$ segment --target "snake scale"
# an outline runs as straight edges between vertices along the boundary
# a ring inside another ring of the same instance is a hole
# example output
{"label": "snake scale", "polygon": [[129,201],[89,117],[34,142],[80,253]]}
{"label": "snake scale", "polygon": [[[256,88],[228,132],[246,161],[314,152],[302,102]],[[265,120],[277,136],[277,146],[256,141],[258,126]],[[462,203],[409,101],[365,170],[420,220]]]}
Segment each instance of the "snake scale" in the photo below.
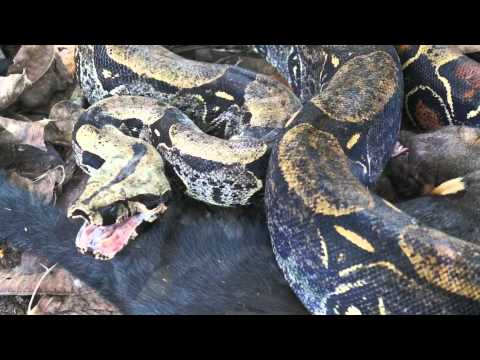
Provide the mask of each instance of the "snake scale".
{"label": "snake scale", "polygon": [[[78,47],[76,57],[78,80],[91,106],[81,117],[74,129],[73,144],[78,164],[90,175],[84,192],[69,210],[69,215],[87,220],[77,238],[77,246],[84,252],[92,252],[99,258],[112,258],[136,233],[135,228],[143,221],[153,221],[167,209],[171,189],[164,167],[171,168],[183,185],[187,194],[196,199],[216,206],[243,206],[259,198],[264,201],[272,243],[277,261],[291,287],[307,309],[313,314],[409,314],[480,313],[480,247],[418,224],[415,220],[369,190],[378,178],[390,157],[400,129],[404,99],[403,69],[405,73],[405,105],[412,121],[430,126],[476,120],[479,110],[471,107],[479,100],[480,72],[465,55],[451,52],[447,47],[425,46],[317,45],[257,45],[254,49],[273,65],[290,86],[251,71],[230,65],[201,63],[180,57],[160,45],[83,45]],[[117,230],[126,235],[121,240]]]}

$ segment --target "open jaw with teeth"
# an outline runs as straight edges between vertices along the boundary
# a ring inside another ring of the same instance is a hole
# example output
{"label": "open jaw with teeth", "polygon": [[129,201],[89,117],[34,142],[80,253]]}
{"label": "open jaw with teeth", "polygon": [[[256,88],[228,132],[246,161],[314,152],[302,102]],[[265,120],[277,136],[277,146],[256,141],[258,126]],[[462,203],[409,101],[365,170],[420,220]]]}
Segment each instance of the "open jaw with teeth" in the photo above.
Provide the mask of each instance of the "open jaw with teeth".
{"label": "open jaw with teeth", "polygon": [[86,221],[77,234],[76,243],[77,249],[83,254],[93,255],[97,260],[110,260],[118,253],[132,240],[138,236],[137,228],[141,225],[143,221],[152,222],[156,220],[160,215],[164,214],[167,209],[164,203],[162,203],[154,209],[145,211],[132,216],[122,217],[116,223],[109,225],[96,225]]}
{"label": "open jaw with teeth", "polygon": [[169,183],[164,173],[163,161],[153,146],[150,152],[138,156],[138,164],[129,164],[137,160],[135,156],[130,159],[122,160],[112,159],[96,171],[89,179],[81,195],[70,207],[68,213],[68,217],[83,218],[86,222],[79,232],[76,239],[76,245],[80,252],[94,255],[96,259],[107,260],[111,259],[127,245],[129,241],[138,235],[137,229],[144,221],[153,222],[168,209],[166,205],[170,196],[171,190]]}
{"label": "open jaw with teeth", "polygon": [[102,168],[89,178],[83,192],[69,209],[68,217],[81,218],[86,221],[78,233],[75,244],[81,253],[90,254],[101,260],[110,260],[138,235],[137,229],[144,222],[153,222],[167,210],[167,204],[172,191],[163,171],[163,163],[153,162],[149,169],[140,166],[136,172],[132,172],[122,177],[115,174],[117,169]]}
{"label": "open jaw with teeth", "polygon": [[[164,164],[160,154],[154,146],[140,139],[128,137],[112,126],[105,126],[100,129],[85,125],[76,133],[76,140],[83,151],[89,151],[105,161],[98,169],[93,169],[80,197],[69,207],[68,213],[69,217],[85,219],[86,223],[80,230],[76,239],[76,247],[83,253],[93,254],[97,259],[110,260],[127,245],[129,241],[137,236],[137,229],[144,221],[153,222],[167,210],[166,205],[170,196],[171,188],[164,172]],[[86,128],[84,135],[80,130]]]}

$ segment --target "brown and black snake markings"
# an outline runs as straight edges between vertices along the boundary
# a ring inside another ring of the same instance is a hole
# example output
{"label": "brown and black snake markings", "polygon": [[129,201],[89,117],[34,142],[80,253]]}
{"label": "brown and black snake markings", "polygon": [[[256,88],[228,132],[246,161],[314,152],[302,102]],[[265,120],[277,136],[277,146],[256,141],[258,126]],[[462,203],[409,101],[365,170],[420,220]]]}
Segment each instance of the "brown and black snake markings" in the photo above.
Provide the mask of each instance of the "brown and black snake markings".
{"label": "brown and black snake markings", "polygon": [[456,125],[463,124],[478,127],[480,123],[480,71],[479,64],[470,53],[478,52],[480,48],[476,46],[417,45],[400,45],[398,50],[405,76],[405,108],[407,116],[414,125],[421,129],[435,129],[445,125]]}
{"label": "brown and black snake markings", "polygon": [[[479,65],[459,52],[440,46],[399,46],[398,51],[392,46],[348,45],[305,46],[301,45],[263,45],[254,47],[290,83],[290,88],[267,77],[233,66],[195,62],[175,55],[162,46],[110,45],[84,46],[77,48],[77,71],[79,81],[91,105],[75,126],[73,141],[79,165],[91,175],[85,191],[70,209],[70,215],[88,220],[77,238],[77,246],[102,258],[113,258],[136,234],[135,227],[143,221],[153,221],[166,212],[171,186],[163,167],[172,169],[190,197],[213,205],[231,207],[247,205],[263,192],[269,232],[277,262],[290,286],[306,308],[313,314],[419,314],[480,313],[480,246],[420,225],[415,220],[369,190],[379,176],[390,157],[399,133],[404,99],[408,116],[420,128],[432,128],[453,123],[475,125],[479,117]],[[464,184],[460,178],[454,184],[457,191],[465,191]],[[402,69],[406,75],[405,92]]]}

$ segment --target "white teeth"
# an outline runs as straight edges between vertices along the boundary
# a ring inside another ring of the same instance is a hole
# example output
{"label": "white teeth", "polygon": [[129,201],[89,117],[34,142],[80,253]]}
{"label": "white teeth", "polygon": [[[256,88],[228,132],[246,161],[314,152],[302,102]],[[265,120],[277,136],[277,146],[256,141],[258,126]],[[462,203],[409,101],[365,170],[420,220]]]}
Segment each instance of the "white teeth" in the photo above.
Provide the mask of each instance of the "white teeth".
{"label": "white teeth", "polygon": [[87,250],[88,249],[84,248],[77,247],[77,250],[82,254],[86,254]]}
{"label": "white teeth", "polygon": [[[97,251],[92,254],[95,259],[98,260],[111,260],[112,258],[111,256],[107,256]],[[90,252],[88,250],[87,248],[83,248],[77,247],[77,249],[81,254],[86,255]]]}
{"label": "white teeth", "polygon": [[106,260],[110,260],[113,258],[102,254],[100,252],[96,252],[94,253],[94,257],[96,260],[100,260],[104,261]]}

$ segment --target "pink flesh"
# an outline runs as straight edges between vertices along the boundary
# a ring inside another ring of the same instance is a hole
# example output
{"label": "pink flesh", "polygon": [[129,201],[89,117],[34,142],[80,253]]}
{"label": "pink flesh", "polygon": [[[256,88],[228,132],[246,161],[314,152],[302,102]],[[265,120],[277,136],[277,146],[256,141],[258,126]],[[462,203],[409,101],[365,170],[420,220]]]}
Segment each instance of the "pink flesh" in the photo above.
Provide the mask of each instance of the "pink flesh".
{"label": "pink flesh", "polygon": [[112,258],[128,244],[129,240],[138,234],[134,231],[143,221],[144,217],[142,214],[138,214],[120,223],[107,226],[99,226],[86,223],[84,224],[77,234],[76,243],[77,248],[82,252],[92,252],[96,257],[99,255],[107,260]]}

